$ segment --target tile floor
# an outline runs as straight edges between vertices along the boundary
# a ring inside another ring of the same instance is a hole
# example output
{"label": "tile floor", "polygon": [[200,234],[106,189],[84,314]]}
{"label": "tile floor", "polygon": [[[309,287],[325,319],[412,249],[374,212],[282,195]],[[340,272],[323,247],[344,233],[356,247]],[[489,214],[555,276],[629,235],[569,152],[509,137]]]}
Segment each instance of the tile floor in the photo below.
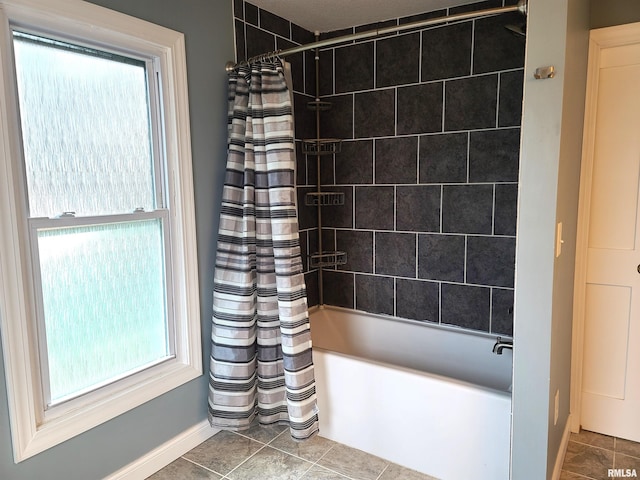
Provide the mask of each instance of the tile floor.
{"label": "tile floor", "polygon": [[434,478],[402,467],[366,453],[318,436],[304,442],[296,442],[291,439],[287,428],[278,426],[255,427],[240,434],[222,431],[204,442],[149,478],[148,480],[189,480],[193,479],[266,480],[434,480]]}
{"label": "tile floor", "polygon": [[[256,427],[240,434],[223,431],[215,435],[152,476],[147,480],[217,480],[222,479],[237,480],[435,480],[434,478],[405,468],[319,436],[302,443],[293,442],[286,427],[272,426],[268,427]],[[610,478],[608,469],[635,469],[640,478],[640,444],[621,439],[582,430],[579,434],[571,434],[562,469],[560,480],[606,480]]]}
{"label": "tile floor", "polygon": [[608,469],[635,469],[637,474],[640,478],[640,444],[626,440],[582,430],[579,434],[571,434],[562,469],[560,480],[606,480],[613,477],[609,475]]}

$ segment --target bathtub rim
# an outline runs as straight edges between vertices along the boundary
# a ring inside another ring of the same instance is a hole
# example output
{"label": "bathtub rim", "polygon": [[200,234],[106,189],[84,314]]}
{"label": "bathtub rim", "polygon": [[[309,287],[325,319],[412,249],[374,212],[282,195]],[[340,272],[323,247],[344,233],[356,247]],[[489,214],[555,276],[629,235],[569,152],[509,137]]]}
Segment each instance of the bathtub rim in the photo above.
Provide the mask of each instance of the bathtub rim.
{"label": "bathtub rim", "polygon": [[[512,390],[488,386],[483,384],[446,375],[389,361],[373,358],[369,356],[348,353],[328,348],[316,346],[312,343],[312,350],[360,361],[366,362],[386,368],[398,369],[408,373],[425,376],[440,381],[450,383],[462,388],[477,390],[512,400]],[[425,326],[440,331],[444,329],[451,333],[468,335],[485,339],[493,340],[497,338],[494,334],[469,330],[453,326],[442,326],[438,324],[430,325],[420,321],[380,314],[375,314],[359,310],[333,306],[324,305],[309,308],[309,318],[314,313],[321,310],[334,311],[349,315],[358,315],[388,321],[407,323],[413,326]]]}
{"label": "bathtub rim", "polygon": [[329,305],[316,305],[308,308],[308,315],[310,316],[317,311],[322,310],[336,311],[344,313],[353,313],[364,316],[382,319],[386,321],[391,321],[425,327],[436,330],[443,330],[455,333],[479,337],[489,339],[497,339],[498,337],[509,341],[513,341],[513,336],[511,335],[486,332],[468,329],[458,326],[448,324],[444,324],[428,321],[424,321],[404,318],[382,313],[373,313],[358,309]]}
{"label": "bathtub rim", "polygon": [[349,354],[319,347],[313,347],[312,350],[324,354],[334,355],[356,361],[365,362],[376,366],[399,371],[410,374],[427,377],[432,380],[438,381],[453,385],[459,388],[478,391],[491,395],[495,395],[501,398],[508,399],[510,403],[512,399],[512,393],[507,391],[502,390],[463,380],[413,368],[373,359]]}

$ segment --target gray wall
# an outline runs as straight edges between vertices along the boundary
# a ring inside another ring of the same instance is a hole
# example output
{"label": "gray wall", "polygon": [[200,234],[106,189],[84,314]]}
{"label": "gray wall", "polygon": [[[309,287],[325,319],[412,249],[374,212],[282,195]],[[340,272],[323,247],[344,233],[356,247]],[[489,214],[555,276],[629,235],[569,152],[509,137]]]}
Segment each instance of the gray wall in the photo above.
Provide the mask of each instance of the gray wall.
{"label": "gray wall", "polygon": [[640,21],[640,2],[637,0],[591,0],[590,28],[598,28]]}
{"label": "gray wall", "polygon": [[[571,356],[576,237],[583,127],[589,32],[589,9],[584,0],[569,0],[568,5],[564,94],[563,101],[556,220],[563,223],[563,237],[562,254],[554,263],[554,280],[552,320],[551,368],[549,399],[550,408],[549,417],[549,446],[548,473],[551,474],[570,411]],[[559,390],[559,421],[554,426],[554,397]]]}
{"label": "gray wall", "polygon": [[[183,32],[186,39],[196,211],[204,370],[208,371],[207,359],[210,351],[213,263],[226,154],[226,75],[224,69],[225,62],[233,58],[233,24],[230,1],[187,0],[93,0],[98,4]],[[102,478],[130,463],[183,431],[207,418],[206,398],[208,385],[207,374],[133,410],[64,443],[16,465],[13,462],[3,362],[0,355],[0,479],[31,480],[41,478],[73,480],[88,480]]]}
{"label": "gray wall", "polygon": [[[523,114],[516,274],[512,446],[512,478],[524,480],[550,478],[554,466],[569,412],[569,394],[573,281],[578,188],[586,72],[589,2],[582,0],[531,0],[529,6],[527,58],[525,65],[524,109]],[[559,73],[553,80],[533,80],[535,67],[554,65]],[[556,222],[563,222],[564,237],[563,254],[558,258],[554,258]],[[560,393],[558,422],[554,426],[554,399],[557,389]]]}

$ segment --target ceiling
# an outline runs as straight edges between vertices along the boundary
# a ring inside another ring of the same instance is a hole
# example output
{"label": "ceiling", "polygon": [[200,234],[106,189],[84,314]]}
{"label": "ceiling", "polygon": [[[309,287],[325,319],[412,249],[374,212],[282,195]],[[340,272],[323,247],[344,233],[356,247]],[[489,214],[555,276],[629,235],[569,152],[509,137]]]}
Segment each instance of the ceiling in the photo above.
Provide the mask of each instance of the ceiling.
{"label": "ceiling", "polygon": [[252,4],[286,19],[312,32],[325,32],[412,15],[464,4],[474,3],[480,0],[249,0]]}

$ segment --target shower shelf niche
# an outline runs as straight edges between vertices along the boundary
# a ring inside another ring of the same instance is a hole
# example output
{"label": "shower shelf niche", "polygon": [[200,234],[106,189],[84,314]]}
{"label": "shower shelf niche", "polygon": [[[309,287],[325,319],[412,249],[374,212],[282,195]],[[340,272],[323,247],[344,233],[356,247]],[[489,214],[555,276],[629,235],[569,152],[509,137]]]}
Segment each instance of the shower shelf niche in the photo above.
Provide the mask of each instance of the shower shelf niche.
{"label": "shower shelf niche", "polygon": [[319,268],[332,267],[341,265],[345,265],[347,262],[347,253],[340,251],[331,251],[329,252],[316,253],[309,256],[310,260],[310,264],[311,268]]}
{"label": "shower shelf niche", "polygon": [[[321,182],[321,156],[330,156],[341,152],[342,144],[342,139],[332,138],[322,138],[320,134],[320,120],[321,112],[329,111],[332,107],[332,102],[320,100],[319,75],[319,55],[317,49],[315,62],[316,70],[316,95],[314,100],[307,102],[307,108],[315,112],[316,122],[316,138],[302,140],[302,154],[316,156],[317,182],[317,188],[315,192],[305,193],[305,206],[316,207],[318,223],[318,237],[317,252],[308,254],[309,268],[319,270],[319,298],[320,304],[324,303],[323,299],[322,272],[324,268],[336,267],[347,263],[347,254],[343,251],[328,251],[323,248],[322,235],[322,211],[324,207],[345,206],[345,193],[332,191],[322,191]],[[316,34],[316,39],[319,40],[319,34]]]}
{"label": "shower shelf niche", "polygon": [[345,194],[341,192],[313,192],[305,194],[305,206],[340,206],[344,205],[345,201]]}
{"label": "shower shelf niche", "polygon": [[341,149],[342,140],[340,139],[324,138],[326,139],[307,139],[303,140],[302,145],[303,154],[316,155],[328,155],[338,153],[340,153]]}

